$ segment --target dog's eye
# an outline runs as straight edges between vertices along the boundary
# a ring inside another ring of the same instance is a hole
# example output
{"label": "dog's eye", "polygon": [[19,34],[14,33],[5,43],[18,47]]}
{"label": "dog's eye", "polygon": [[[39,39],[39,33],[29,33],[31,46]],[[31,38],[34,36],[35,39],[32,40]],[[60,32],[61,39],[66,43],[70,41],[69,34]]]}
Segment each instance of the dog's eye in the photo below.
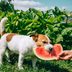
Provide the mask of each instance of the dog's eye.
{"label": "dog's eye", "polygon": [[43,41],[44,44],[47,44],[49,42]]}

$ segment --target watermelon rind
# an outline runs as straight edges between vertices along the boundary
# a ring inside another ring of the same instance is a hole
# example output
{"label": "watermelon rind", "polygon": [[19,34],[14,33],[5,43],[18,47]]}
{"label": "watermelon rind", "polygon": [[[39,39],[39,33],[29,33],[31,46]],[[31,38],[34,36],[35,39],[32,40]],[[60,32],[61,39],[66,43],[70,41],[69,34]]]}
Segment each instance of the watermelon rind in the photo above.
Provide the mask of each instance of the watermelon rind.
{"label": "watermelon rind", "polygon": [[[36,52],[36,48],[33,48],[33,51],[37,58],[38,56],[39,59],[46,60],[57,60],[57,57],[55,56],[51,58],[42,57],[37,54]],[[60,46],[61,47],[61,51],[62,53],[63,49],[61,45],[62,44],[54,44]]]}

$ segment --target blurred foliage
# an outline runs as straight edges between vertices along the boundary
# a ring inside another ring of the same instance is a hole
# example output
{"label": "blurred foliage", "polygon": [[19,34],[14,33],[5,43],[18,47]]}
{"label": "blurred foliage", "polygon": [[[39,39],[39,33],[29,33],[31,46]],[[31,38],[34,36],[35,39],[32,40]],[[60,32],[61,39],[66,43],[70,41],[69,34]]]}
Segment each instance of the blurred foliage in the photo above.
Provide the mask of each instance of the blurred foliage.
{"label": "blurred foliage", "polygon": [[13,4],[10,3],[10,0],[6,1],[7,0],[1,0],[0,5],[0,10],[5,12],[9,11],[11,11],[9,12],[14,11],[14,7]]}

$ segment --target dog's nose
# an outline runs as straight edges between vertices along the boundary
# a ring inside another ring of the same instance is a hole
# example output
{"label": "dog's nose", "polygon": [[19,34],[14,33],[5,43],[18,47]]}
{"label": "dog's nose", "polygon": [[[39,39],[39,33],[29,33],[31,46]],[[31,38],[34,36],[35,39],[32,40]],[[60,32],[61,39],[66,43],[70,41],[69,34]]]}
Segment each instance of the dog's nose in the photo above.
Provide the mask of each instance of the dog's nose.
{"label": "dog's nose", "polygon": [[51,52],[53,48],[51,46],[49,49],[49,52]]}
{"label": "dog's nose", "polygon": [[47,44],[49,45],[45,45],[45,49],[50,52],[52,51],[53,47],[53,45],[51,44]]}

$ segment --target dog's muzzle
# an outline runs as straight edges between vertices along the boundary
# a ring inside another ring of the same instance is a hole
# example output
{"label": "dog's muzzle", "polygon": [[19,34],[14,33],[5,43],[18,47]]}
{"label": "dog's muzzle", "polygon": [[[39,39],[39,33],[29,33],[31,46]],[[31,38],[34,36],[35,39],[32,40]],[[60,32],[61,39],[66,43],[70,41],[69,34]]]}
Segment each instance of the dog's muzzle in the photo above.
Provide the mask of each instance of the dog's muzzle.
{"label": "dog's muzzle", "polygon": [[50,52],[52,51],[53,47],[53,45],[52,44],[48,44],[44,46],[47,51]]}

